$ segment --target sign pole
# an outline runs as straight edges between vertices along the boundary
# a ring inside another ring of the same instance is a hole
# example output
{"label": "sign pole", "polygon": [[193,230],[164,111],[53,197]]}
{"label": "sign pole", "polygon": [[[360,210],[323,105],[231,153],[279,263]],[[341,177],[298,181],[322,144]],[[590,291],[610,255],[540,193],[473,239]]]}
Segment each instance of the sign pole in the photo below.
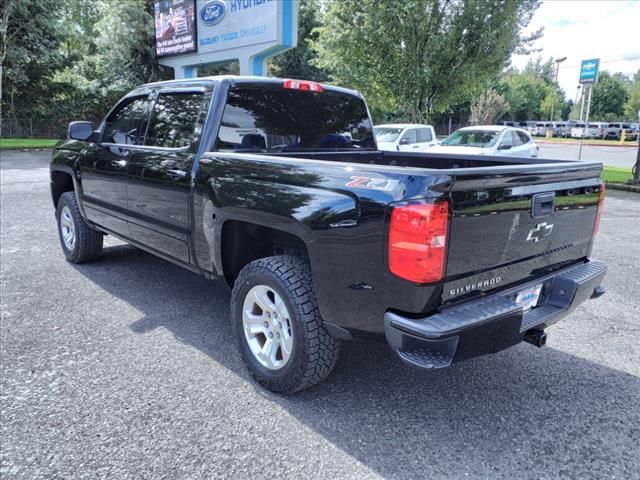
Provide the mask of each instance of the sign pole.
{"label": "sign pole", "polygon": [[582,151],[583,141],[585,137],[589,130],[588,125],[590,111],[590,107],[593,87],[595,85],[591,84],[589,87],[589,92],[588,97],[586,114],[585,121],[585,125],[581,139],[580,143],[579,154],[578,159],[581,160],[581,155]]}
{"label": "sign pole", "polygon": [[[636,161],[634,166],[632,170],[633,174],[633,180],[630,180],[629,183],[640,184],[640,128],[639,128],[637,140],[638,142],[638,147]],[[640,109],[638,112],[638,118],[640,121]]]}
{"label": "sign pole", "polygon": [[633,179],[632,183],[636,184],[640,184],[640,138],[639,136],[638,144],[638,148],[637,153],[636,162],[632,170],[633,170]]}
{"label": "sign pole", "polygon": [[586,113],[583,131],[580,141],[578,160],[581,160],[582,149],[585,136],[587,135],[589,130],[588,125],[593,86],[597,83],[600,59],[596,59],[584,60],[581,63],[579,78],[579,83],[583,85],[581,112],[580,118],[582,122],[582,115],[584,107],[584,90],[587,84],[589,85],[589,90]]}

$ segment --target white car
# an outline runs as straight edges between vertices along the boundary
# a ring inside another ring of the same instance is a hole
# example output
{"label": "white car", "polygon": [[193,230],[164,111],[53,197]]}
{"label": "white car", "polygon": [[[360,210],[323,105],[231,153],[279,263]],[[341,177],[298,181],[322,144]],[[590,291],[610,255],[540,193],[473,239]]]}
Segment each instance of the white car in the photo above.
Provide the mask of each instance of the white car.
{"label": "white car", "polygon": [[434,129],[431,125],[413,124],[387,124],[383,125],[374,126],[374,133],[379,150],[398,151],[422,152],[438,145]]}
{"label": "white car", "polygon": [[429,153],[440,153],[507,156],[524,157],[537,157],[539,149],[529,133],[521,129],[505,126],[472,126],[457,130],[441,142],[440,146],[430,149]]}

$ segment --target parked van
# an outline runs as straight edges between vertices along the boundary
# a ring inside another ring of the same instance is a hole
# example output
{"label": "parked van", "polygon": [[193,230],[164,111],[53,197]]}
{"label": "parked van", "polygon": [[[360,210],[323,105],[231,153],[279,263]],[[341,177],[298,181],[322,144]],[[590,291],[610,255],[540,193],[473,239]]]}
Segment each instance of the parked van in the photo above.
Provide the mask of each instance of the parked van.
{"label": "parked van", "polygon": [[606,129],[605,134],[605,138],[610,139],[620,139],[621,137],[622,130],[625,130],[625,137],[628,137],[630,133],[633,137],[634,130],[635,132],[634,124],[628,123],[609,123]]}
{"label": "parked van", "polygon": [[517,127],[526,131],[533,135],[535,134],[536,124],[540,122],[534,121],[521,121],[520,123],[519,121]]}
{"label": "parked van", "polygon": [[570,137],[573,138],[585,138],[585,124],[580,122],[581,123],[577,123],[571,128],[570,133]]}
{"label": "parked van", "polygon": [[552,124],[552,128],[553,136],[556,137],[562,137],[567,136],[568,132],[567,131],[567,124],[563,122],[555,122],[553,123]]}
{"label": "parked van", "polygon": [[608,123],[602,122],[590,122],[588,125],[588,138],[605,138],[606,132],[607,126],[608,128]]}
{"label": "parked van", "polygon": [[547,127],[545,127],[550,125],[551,124],[546,124],[542,122],[537,122],[534,129],[533,128],[532,134],[533,134],[537,136],[542,136],[546,135],[546,131]]}

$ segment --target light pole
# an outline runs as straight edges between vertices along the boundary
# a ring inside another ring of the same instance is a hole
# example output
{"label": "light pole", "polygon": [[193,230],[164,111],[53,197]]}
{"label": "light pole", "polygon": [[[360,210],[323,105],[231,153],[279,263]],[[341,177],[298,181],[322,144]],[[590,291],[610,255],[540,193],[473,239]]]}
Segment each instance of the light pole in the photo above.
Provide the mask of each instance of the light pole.
{"label": "light pole", "polygon": [[555,84],[555,88],[553,97],[552,102],[552,107],[551,111],[550,122],[553,122],[554,113],[556,96],[557,92],[558,80],[559,66],[563,61],[567,60],[567,57],[563,57],[561,58],[555,60],[555,61],[557,65],[556,67]]}
{"label": "light pole", "polygon": [[580,83],[577,87],[576,95],[574,103],[574,105],[577,105],[580,94],[580,91],[582,86]]}

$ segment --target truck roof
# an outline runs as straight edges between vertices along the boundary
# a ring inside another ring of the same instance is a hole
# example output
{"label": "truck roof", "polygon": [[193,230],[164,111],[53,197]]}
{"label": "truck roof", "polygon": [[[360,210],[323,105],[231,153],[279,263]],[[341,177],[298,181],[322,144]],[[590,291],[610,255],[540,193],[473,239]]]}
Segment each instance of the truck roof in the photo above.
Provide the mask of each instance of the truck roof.
{"label": "truck roof", "polygon": [[419,127],[429,127],[431,126],[427,124],[409,123],[395,123],[391,124],[378,124],[373,127],[377,127],[396,128]]}
{"label": "truck roof", "polygon": [[230,75],[218,75],[216,76],[210,76],[189,78],[169,80],[144,84],[139,86],[138,88],[159,86],[177,84],[183,85],[191,83],[201,83],[204,81],[227,81],[236,84],[272,85],[273,86],[281,85],[286,80],[292,80],[302,82],[308,82],[321,85],[324,90],[329,90],[357,96],[363,98],[362,94],[359,91],[329,84],[307,80],[278,78],[276,77],[252,76]]}

